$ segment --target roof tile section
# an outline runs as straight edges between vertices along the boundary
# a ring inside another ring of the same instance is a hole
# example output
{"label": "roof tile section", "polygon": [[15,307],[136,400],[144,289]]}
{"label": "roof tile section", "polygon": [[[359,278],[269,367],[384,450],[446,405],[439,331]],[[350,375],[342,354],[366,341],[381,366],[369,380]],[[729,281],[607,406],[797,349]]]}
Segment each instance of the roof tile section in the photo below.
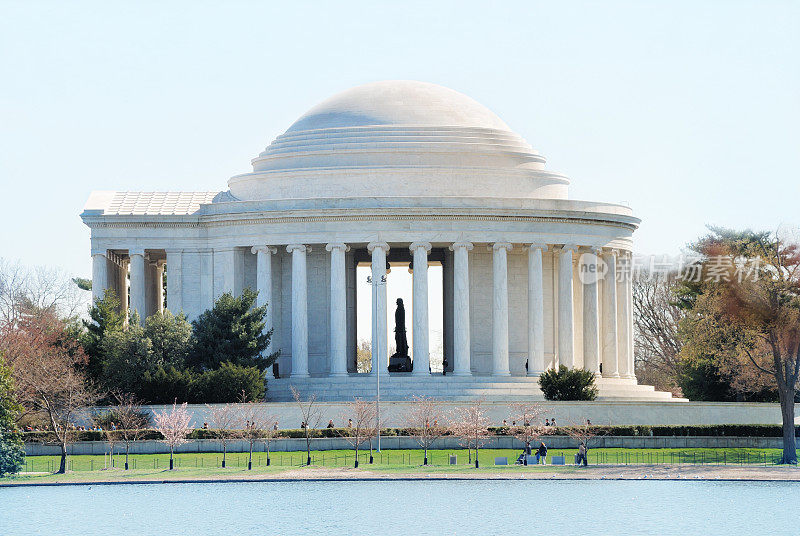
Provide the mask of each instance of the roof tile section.
{"label": "roof tile section", "polygon": [[91,210],[101,210],[104,215],[187,215],[196,213],[202,204],[210,204],[220,192],[102,192],[94,201],[101,201],[90,207],[88,202],[86,209]]}

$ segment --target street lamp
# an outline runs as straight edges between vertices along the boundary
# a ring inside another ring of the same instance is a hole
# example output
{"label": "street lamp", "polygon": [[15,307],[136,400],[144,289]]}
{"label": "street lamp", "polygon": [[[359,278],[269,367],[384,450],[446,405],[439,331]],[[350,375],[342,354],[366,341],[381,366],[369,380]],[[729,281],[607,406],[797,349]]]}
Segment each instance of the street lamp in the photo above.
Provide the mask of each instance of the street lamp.
{"label": "street lamp", "polygon": [[375,335],[375,346],[372,350],[375,365],[376,381],[376,422],[377,444],[377,452],[381,453],[380,442],[380,376],[381,372],[380,355],[378,349],[382,347],[382,335],[378,328],[378,311],[377,303],[378,295],[378,287],[386,285],[386,275],[382,275],[379,281],[374,281],[371,276],[367,276],[367,283],[371,285],[372,289],[372,309],[375,313],[372,319],[372,331]]}

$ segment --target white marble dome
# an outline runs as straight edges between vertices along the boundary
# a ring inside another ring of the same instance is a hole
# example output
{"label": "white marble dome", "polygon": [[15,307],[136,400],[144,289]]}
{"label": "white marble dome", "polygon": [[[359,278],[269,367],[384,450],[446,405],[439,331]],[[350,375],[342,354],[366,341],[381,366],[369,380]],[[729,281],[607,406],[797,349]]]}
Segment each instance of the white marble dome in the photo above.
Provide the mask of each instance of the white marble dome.
{"label": "white marble dome", "polygon": [[456,91],[434,84],[412,81],[381,81],[358,86],[335,95],[309,110],[252,161],[253,172],[235,176],[228,181],[232,195],[242,200],[301,198],[382,197],[481,197],[566,199],[568,181],[564,176],[544,170],[545,159],[491,111],[474,100]]}

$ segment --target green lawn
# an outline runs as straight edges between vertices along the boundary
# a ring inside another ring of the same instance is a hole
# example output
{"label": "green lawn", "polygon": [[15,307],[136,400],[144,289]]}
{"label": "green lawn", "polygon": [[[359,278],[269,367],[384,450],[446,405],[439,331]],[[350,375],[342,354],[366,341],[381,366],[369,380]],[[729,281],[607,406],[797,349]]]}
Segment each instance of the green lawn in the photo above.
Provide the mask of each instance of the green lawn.
{"label": "green lawn", "polygon": [[[774,464],[781,458],[781,449],[751,449],[735,448],[713,449],[704,448],[686,449],[612,449],[590,449],[589,464],[675,464],[679,463],[700,464]],[[176,467],[183,470],[194,469],[208,471],[219,468],[222,472],[237,469],[247,469],[247,453],[228,453],[226,470],[221,468],[222,455],[218,453],[185,453],[175,455]],[[385,450],[380,453],[374,452],[374,463],[369,465],[369,452],[359,451],[359,459],[361,467],[384,470],[405,470],[420,466],[423,462],[423,452],[419,450]],[[262,452],[253,452],[253,469],[277,471],[305,465],[306,452],[279,452],[271,454],[271,466],[266,468],[267,456]],[[466,450],[430,450],[429,455],[429,465],[439,468],[455,469],[469,466],[469,457]],[[335,450],[331,451],[312,451],[312,464],[325,467],[353,467],[354,455],[352,450]],[[108,456],[98,455],[78,455],[69,457],[69,469],[75,472],[96,472],[110,469]],[[159,471],[169,467],[169,454],[144,455],[130,455],[130,469],[137,471]],[[58,466],[59,460],[58,456],[28,456],[26,460],[25,472],[53,472]],[[481,466],[493,466],[495,457],[506,457],[512,465],[522,449],[486,449],[479,452]],[[564,455],[567,463],[572,464],[576,449],[549,449],[547,464],[552,463],[552,456]],[[124,455],[114,455],[114,467],[121,470],[124,466]],[[458,465],[450,468],[448,456],[452,454],[457,455]]]}

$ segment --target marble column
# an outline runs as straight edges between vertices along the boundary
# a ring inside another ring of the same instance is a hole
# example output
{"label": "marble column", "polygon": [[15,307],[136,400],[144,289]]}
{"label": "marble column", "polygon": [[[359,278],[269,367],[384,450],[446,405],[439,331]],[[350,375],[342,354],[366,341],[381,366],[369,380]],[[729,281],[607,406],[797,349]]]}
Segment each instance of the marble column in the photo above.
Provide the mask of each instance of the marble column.
{"label": "marble column", "polygon": [[469,253],[473,248],[473,243],[461,241],[455,243],[449,247],[453,254],[453,287],[454,291],[453,300],[453,346],[454,364],[453,375],[466,376],[471,375],[471,365],[470,354],[471,350],[470,331],[470,304]]}
{"label": "marble column", "polygon": [[412,346],[413,356],[413,375],[428,375],[430,371],[428,297],[428,254],[433,246],[428,242],[415,242],[410,245],[410,250],[413,255],[413,279],[412,283],[413,293],[413,342]]}
{"label": "marble column", "polygon": [[120,278],[121,280],[119,288],[120,310],[127,322],[127,320],[129,313],[129,302],[128,304],[129,297],[128,280],[129,266],[130,262],[129,259],[122,259],[120,267]]}
{"label": "marble column", "polygon": [[368,243],[367,249],[372,255],[371,269],[372,293],[373,298],[372,303],[372,373],[385,373],[388,366],[387,304],[386,274],[386,263],[389,246],[386,242],[377,241]]}
{"label": "marble column", "polygon": [[129,250],[130,264],[130,306],[131,312],[136,312],[139,317],[139,322],[143,325],[147,311],[146,306],[146,295],[145,274],[146,270],[145,251],[141,250]]}
{"label": "marble column", "polygon": [[587,252],[581,254],[580,273],[580,279],[583,286],[583,349],[584,369],[600,375],[599,311],[598,294],[598,256],[602,250],[598,248],[592,248]]}
{"label": "marble column", "polygon": [[183,251],[179,249],[175,250],[166,250],[167,284],[167,309],[172,313],[178,315],[183,309],[182,281],[183,275]]}
{"label": "marble column", "polygon": [[292,244],[287,247],[287,252],[292,254],[292,358],[291,377],[299,378],[308,377],[308,326],[307,303],[307,263],[306,254],[312,249],[308,246],[303,244]]}
{"label": "marble column", "polygon": [[330,243],[326,245],[326,250],[330,252],[330,376],[347,376],[347,296],[346,273],[345,254],[350,247],[343,243]]}
{"label": "marble column", "polygon": [[602,377],[619,378],[617,361],[618,355],[617,290],[617,271],[616,266],[617,250],[609,250],[602,255],[607,268],[605,275],[602,281],[603,289],[603,316],[602,367]]}
{"label": "marble column", "polygon": [[626,294],[628,303],[627,314],[628,338],[627,336],[628,366],[629,374],[628,378],[633,379],[636,383],[635,364],[635,357],[634,320],[633,316],[634,312],[632,283],[633,279],[633,264],[632,253],[628,251],[628,260],[629,264],[625,280],[626,286]]}
{"label": "marble column", "polygon": [[155,287],[155,304],[154,313],[163,313],[164,305],[164,273],[165,261],[160,260],[155,263],[155,279],[154,283]]}
{"label": "marble column", "polygon": [[616,276],[617,304],[617,326],[618,330],[617,349],[618,356],[617,360],[619,376],[623,378],[635,378],[634,371],[632,349],[632,334],[631,297],[629,293],[630,278],[628,272],[629,252],[621,252],[619,259],[619,264]]}
{"label": "marble column", "polygon": [[[257,255],[256,284],[258,293],[256,303],[258,307],[267,306],[264,318],[264,333],[268,332],[274,328],[274,309],[272,293],[272,256],[277,252],[277,248],[273,246],[264,245],[251,247],[251,252]],[[269,345],[265,351],[265,356],[273,352],[273,347],[274,331]]]}
{"label": "marble column", "polygon": [[530,244],[528,248],[528,365],[527,376],[539,376],[544,370],[545,363],[544,352],[544,312],[542,252],[548,247],[543,244]]}
{"label": "marble column", "polygon": [[92,293],[93,303],[103,299],[105,291],[109,285],[108,262],[106,250],[92,252]]}
{"label": "marble column", "polygon": [[509,348],[508,285],[507,252],[511,250],[513,246],[507,242],[496,242],[491,247],[493,254],[493,310],[492,365],[492,376],[510,376],[509,357]]}
{"label": "marble column", "polygon": [[573,253],[576,248],[572,245],[566,244],[559,251],[558,298],[558,364],[570,368],[574,368],[574,336],[573,313]]}

